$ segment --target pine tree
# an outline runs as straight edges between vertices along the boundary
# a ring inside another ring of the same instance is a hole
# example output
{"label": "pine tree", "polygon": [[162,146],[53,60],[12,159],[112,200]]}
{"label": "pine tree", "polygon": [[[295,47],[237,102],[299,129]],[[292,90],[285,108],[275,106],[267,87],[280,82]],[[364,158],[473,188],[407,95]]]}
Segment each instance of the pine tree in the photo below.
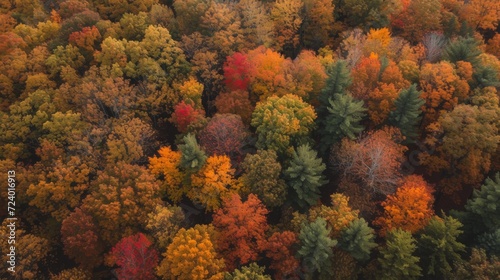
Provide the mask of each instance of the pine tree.
{"label": "pine tree", "polygon": [[368,223],[362,218],[352,221],[349,226],[342,231],[339,240],[340,247],[350,253],[352,257],[359,261],[367,261],[370,257],[370,251],[378,245],[374,241],[374,230],[368,226]]}
{"label": "pine tree", "polygon": [[362,132],[364,128],[360,123],[366,114],[365,113],[366,109],[363,107],[364,103],[363,101],[358,101],[348,94],[336,94],[334,99],[329,99],[328,113],[323,122],[323,129],[319,131],[322,135],[320,146],[320,152],[323,153],[327,151],[335,142],[339,141],[344,137],[348,137],[354,139],[358,133]]}
{"label": "pine tree", "polygon": [[317,152],[311,149],[309,145],[300,145],[293,154],[293,158],[288,169],[286,169],[284,173],[289,185],[296,191],[299,205],[303,207],[316,204],[320,196],[319,186],[320,187],[328,182],[322,174],[326,167],[320,158],[317,157]]}
{"label": "pine tree", "polygon": [[179,145],[179,149],[182,154],[180,162],[180,167],[186,170],[191,173],[193,173],[201,169],[205,162],[207,158],[205,153],[198,144],[196,139],[193,134],[189,134],[183,137],[184,143],[185,144]]}
{"label": "pine tree", "polygon": [[401,91],[398,97],[395,101],[395,105],[396,109],[390,113],[389,118],[389,123],[394,126],[398,127],[408,142],[413,141],[418,135],[417,125],[420,121],[421,117],[421,107],[426,101],[420,98],[420,93],[416,88],[416,84],[412,84],[409,88]]}
{"label": "pine tree", "polygon": [[252,263],[247,266],[245,266],[240,269],[236,269],[231,273],[226,272],[224,276],[224,280],[271,280],[270,276],[265,274],[265,269],[266,268],[258,266],[256,263]]}
{"label": "pine tree", "polygon": [[330,230],[327,226],[326,221],[322,218],[317,218],[315,221],[309,224],[303,224],[300,232],[299,239],[302,245],[298,252],[298,254],[303,258],[303,263],[307,269],[306,274],[306,279],[318,279],[318,274],[320,279],[331,279],[331,270],[332,266],[331,261],[333,254],[332,248],[337,244],[337,241],[330,238],[329,236]]}
{"label": "pine tree", "polygon": [[465,61],[470,62],[473,66],[477,66],[479,63],[479,55],[481,54],[481,50],[478,47],[478,43],[472,36],[467,38],[461,38],[456,41],[450,43],[445,49],[443,53],[443,59],[455,63],[459,61]]}
{"label": "pine tree", "polygon": [[452,267],[453,263],[461,260],[460,253],[464,251],[465,245],[456,240],[463,231],[459,229],[463,226],[458,220],[453,218],[450,216],[445,216],[442,218],[435,216],[429,223],[423,231],[418,240],[418,251],[421,258],[421,264],[425,270],[425,274],[429,276],[436,277],[440,279],[447,279],[452,276]]}
{"label": "pine tree", "polygon": [[468,201],[465,207],[468,212],[478,215],[486,227],[492,230],[500,228],[500,209],[499,205],[500,197],[500,172],[497,172],[494,180],[487,178],[482,186],[480,190],[474,190],[473,198]]}
{"label": "pine tree", "polygon": [[495,230],[495,231],[482,234],[477,239],[478,246],[484,249],[489,255],[493,255],[500,256],[500,228],[499,228]]}
{"label": "pine tree", "polygon": [[381,266],[380,274],[380,279],[394,280],[403,279],[418,279],[421,274],[421,269],[418,265],[419,257],[413,256],[413,254],[416,248],[415,240],[410,233],[400,229],[396,229],[387,233],[386,246],[380,250],[380,256],[378,260]]}
{"label": "pine tree", "polygon": [[350,71],[347,67],[347,62],[343,60],[339,60],[334,63],[328,64],[326,71],[328,76],[325,87],[324,87],[319,96],[320,106],[318,110],[318,114],[324,114],[327,112],[327,108],[330,104],[328,99],[333,99],[336,94],[344,94],[346,90],[352,82],[350,75]]}

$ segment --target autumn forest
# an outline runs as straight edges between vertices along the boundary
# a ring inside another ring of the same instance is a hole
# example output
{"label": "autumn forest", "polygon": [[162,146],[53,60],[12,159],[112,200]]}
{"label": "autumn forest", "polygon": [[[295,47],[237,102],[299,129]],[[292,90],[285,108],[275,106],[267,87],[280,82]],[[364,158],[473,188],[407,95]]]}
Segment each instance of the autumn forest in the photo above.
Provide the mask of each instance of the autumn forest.
{"label": "autumn forest", "polygon": [[0,0],[0,218],[1,279],[73,280],[124,279],[219,280],[482,279],[500,279],[500,0],[4,0]]}

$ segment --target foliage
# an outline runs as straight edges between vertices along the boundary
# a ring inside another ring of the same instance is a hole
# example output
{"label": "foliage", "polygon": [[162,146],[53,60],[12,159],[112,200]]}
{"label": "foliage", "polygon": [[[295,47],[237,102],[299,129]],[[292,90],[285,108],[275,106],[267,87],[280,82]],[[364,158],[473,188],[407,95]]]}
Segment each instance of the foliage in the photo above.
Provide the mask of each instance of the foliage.
{"label": "foliage", "polygon": [[472,199],[469,199],[465,207],[468,211],[475,214],[479,216],[484,224],[490,229],[496,229],[500,227],[500,207],[498,207],[499,192],[500,186],[500,172],[497,172],[494,179],[488,178],[485,181],[480,190],[474,190]]}
{"label": "foliage", "polygon": [[403,278],[408,279],[417,279],[422,275],[421,273],[422,269],[418,266],[419,257],[413,255],[416,248],[415,240],[410,233],[400,229],[396,229],[389,232],[386,239],[386,246],[380,250],[380,257],[378,258],[381,268],[379,272],[381,277],[385,279],[399,279]]}
{"label": "foliage", "polygon": [[205,153],[198,144],[196,139],[193,134],[189,134],[185,136],[184,135],[183,140],[184,144],[178,146],[181,152],[181,156],[179,166],[190,173],[194,173],[198,171],[202,168],[206,161],[207,157]]}
{"label": "foliage", "polygon": [[222,259],[218,258],[215,249],[213,237],[213,228],[205,225],[196,225],[195,227],[187,229],[180,229],[175,236],[171,244],[167,247],[166,252],[162,255],[165,257],[157,268],[157,274],[163,279],[197,280],[206,279],[223,279],[216,276],[224,269],[224,263]]}
{"label": "foliage", "polygon": [[121,239],[112,249],[110,254],[115,264],[120,267],[116,270],[119,279],[155,279],[154,270],[158,263],[158,253],[154,248],[150,248],[152,244],[144,234],[138,232],[138,234]]}
{"label": "foliage", "polygon": [[266,206],[270,209],[281,205],[286,197],[287,187],[284,180],[280,178],[282,168],[275,151],[271,150],[257,150],[257,154],[248,154],[245,158],[241,165],[243,172],[242,176],[239,179],[242,184],[243,193],[252,193],[258,196]]}
{"label": "foliage", "polygon": [[494,279],[500,272],[500,261],[497,257],[489,258],[484,250],[480,249],[472,248],[472,252],[468,261],[460,262],[456,268],[456,272],[454,276],[458,279],[473,279],[471,278],[480,279]]}
{"label": "foliage", "polygon": [[362,218],[355,220],[351,221],[348,226],[342,230],[339,239],[339,243],[340,247],[350,253],[356,260],[361,261],[365,261],[369,259],[371,250],[378,245],[374,242],[375,238],[374,230],[368,226],[368,223]]}
{"label": "foliage", "polygon": [[264,274],[264,267],[260,267],[255,263],[251,263],[251,264],[247,266],[243,266],[240,271],[240,269],[236,269],[231,273],[226,273],[224,277],[224,280],[271,280],[270,276]]}
{"label": "foliage", "polygon": [[421,118],[421,108],[425,101],[419,97],[421,93],[417,90],[415,83],[407,89],[402,90],[397,98],[394,102],[395,108],[389,115],[389,123],[394,126],[400,129],[401,133],[405,136],[407,141],[412,141],[418,137],[417,127]]}
{"label": "foliage", "polygon": [[319,188],[327,183],[327,181],[322,173],[327,168],[320,158],[317,157],[317,152],[307,145],[301,145],[294,151],[292,160],[290,162],[290,167],[283,171],[289,185],[295,190],[298,200],[298,202],[302,207],[309,206],[316,204],[319,198],[320,194]]}
{"label": "foliage", "polygon": [[[268,227],[266,219],[268,211],[257,197],[252,194],[249,195],[247,201],[243,202],[238,194],[233,194],[225,199],[221,209],[217,210],[213,216],[213,223],[219,235],[217,242],[218,248],[225,258],[226,268],[232,269],[238,266],[257,260],[258,255],[262,250],[263,244],[265,240],[265,232]],[[252,213],[252,215],[246,215],[246,213]]]}
{"label": "foliage", "polygon": [[349,205],[349,197],[343,194],[335,193],[330,196],[332,206],[327,206],[323,205],[312,207],[309,211],[309,220],[314,221],[318,216],[326,220],[328,225],[331,228],[330,235],[333,238],[338,238],[342,230],[348,227],[350,223],[358,218],[359,211],[352,209]]}
{"label": "foliage", "polygon": [[315,279],[314,275],[319,276],[319,279],[327,279],[330,277],[331,269],[331,264],[330,259],[333,254],[332,248],[337,244],[337,241],[329,237],[330,230],[327,226],[326,221],[322,218],[317,218],[314,222],[307,224],[303,224],[300,233],[299,238],[301,246],[298,252],[299,256],[301,257],[306,268],[305,275],[306,279]]}
{"label": "foliage", "polygon": [[276,279],[281,279],[286,276],[294,273],[294,271],[298,268],[299,264],[298,260],[294,257],[294,253],[291,247],[298,242],[296,234],[290,231],[284,231],[282,232],[276,232],[271,235],[265,242],[264,248],[267,257],[271,259],[271,265],[268,267],[276,272],[274,275]]}
{"label": "foliage", "polygon": [[155,240],[159,248],[166,248],[172,241],[175,235],[179,230],[184,221],[185,217],[181,207],[175,206],[165,206],[157,205],[154,210],[154,211],[148,214],[148,220],[147,224],[145,228],[151,233]]}
{"label": "foliage", "polygon": [[162,176],[163,182],[162,189],[165,189],[167,195],[173,202],[178,202],[187,191],[187,189],[181,184],[183,179],[183,175],[179,168],[181,159],[181,153],[178,151],[173,151],[169,146],[165,146],[158,151],[159,157],[156,156],[149,158],[149,169],[153,175],[158,176]]}

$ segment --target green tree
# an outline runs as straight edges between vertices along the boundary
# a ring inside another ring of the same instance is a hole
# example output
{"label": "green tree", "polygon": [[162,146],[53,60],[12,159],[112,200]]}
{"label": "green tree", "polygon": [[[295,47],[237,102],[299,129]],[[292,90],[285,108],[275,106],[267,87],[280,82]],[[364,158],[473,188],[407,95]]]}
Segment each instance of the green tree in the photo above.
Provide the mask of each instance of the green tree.
{"label": "green tree", "polygon": [[196,138],[193,134],[189,134],[183,137],[184,144],[179,145],[179,149],[182,155],[180,161],[180,167],[187,171],[191,173],[195,173],[202,168],[206,161],[207,157],[205,153],[198,144]]}
{"label": "green tree", "polygon": [[374,231],[363,218],[362,218],[351,221],[348,227],[343,229],[341,232],[339,240],[340,247],[350,253],[352,257],[359,261],[365,261],[369,259],[371,250],[377,246],[377,245],[374,241],[375,238]]}
{"label": "green tree", "polygon": [[406,141],[413,141],[418,135],[418,128],[417,126],[420,121],[422,112],[421,107],[426,101],[420,98],[421,93],[416,89],[416,85],[414,84],[407,89],[405,89],[400,92],[398,97],[395,101],[395,111],[390,112],[389,119],[389,123],[394,126],[400,129],[401,133],[406,137]]}
{"label": "green tree", "polygon": [[389,232],[386,239],[386,246],[381,249],[378,261],[380,264],[380,279],[418,279],[421,274],[421,269],[418,264],[419,258],[413,255],[416,248],[415,240],[410,233],[400,229],[396,229]]}
{"label": "green tree", "polygon": [[460,61],[464,61],[468,62],[477,67],[480,61],[479,56],[482,52],[478,47],[478,42],[474,38],[468,37],[470,38],[460,38],[457,40],[452,42],[444,49],[443,54],[443,59],[449,61],[453,63]]}
{"label": "green tree", "polygon": [[452,276],[453,263],[461,260],[460,253],[464,252],[465,245],[457,241],[458,237],[463,231],[459,229],[463,226],[458,220],[450,216],[445,216],[442,218],[435,216],[430,221],[428,225],[426,226],[418,239],[418,252],[421,258],[421,263],[424,269],[424,273],[429,276],[448,279],[447,278]]}
{"label": "green tree", "polygon": [[488,178],[486,179],[484,184],[481,186],[480,190],[474,190],[472,199],[468,200],[468,201],[465,207],[467,211],[475,215],[479,216],[482,222],[487,228],[492,230],[500,228],[500,208],[498,202],[500,199],[500,172],[497,172],[494,179]]}
{"label": "green tree", "polygon": [[243,185],[244,193],[253,193],[257,195],[267,207],[271,208],[280,206],[285,200],[287,191],[287,187],[284,180],[279,178],[282,170],[281,164],[278,162],[278,158],[276,152],[272,150],[258,150],[256,154],[252,155],[250,154],[246,156],[241,166],[244,172],[240,179]]}
{"label": "green tree", "polygon": [[306,279],[319,279],[330,279],[331,277],[331,272],[332,266],[331,259],[333,255],[333,248],[337,243],[337,241],[330,238],[329,235],[331,229],[327,227],[326,221],[322,218],[317,218],[314,222],[307,224],[303,224],[299,236],[301,247],[298,251],[299,256],[303,258],[303,263],[307,269],[305,272]]}
{"label": "green tree", "polygon": [[329,99],[328,113],[322,123],[320,148],[320,153],[325,153],[332,145],[345,137],[349,137],[350,139],[354,139],[358,133],[362,132],[364,128],[360,123],[365,116],[366,108],[363,107],[364,102],[356,100],[349,94],[336,94],[334,99]]}
{"label": "green tree", "polygon": [[319,96],[320,107],[318,109],[318,113],[319,117],[323,117],[323,115],[327,113],[327,108],[330,104],[329,100],[334,98],[336,94],[344,94],[347,88],[351,85],[352,81],[350,74],[350,71],[345,60],[340,60],[329,64],[326,68],[327,78],[325,86],[322,90]]}
{"label": "green tree", "polygon": [[478,236],[477,240],[478,246],[484,249],[488,254],[493,255],[500,256],[500,228],[499,228],[494,231],[485,233],[479,236]]}
{"label": "green tree", "polygon": [[224,280],[271,280],[270,276],[265,274],[265,269],[266,268],[258,266],[256,263],[252,263],[247,266],[245,266],[240,269],[236,269],[231,273],[226,272],[224,276]]}
{"label": "green tree", "polygon": [[297,201],[301,207],[310,206],[316,204],[320,196],[320,192],[319,188],[328,182],[322,174],[326,167],[321,158],[317,158],[317,152],[312,149],[309,145],[301,145],[293,153],[293,157],[290,163],[290,167],[285,170],[284,172],[288,185],[292,187],[295,191],[297,196]]}
{"label": "green tree", "polygon": [[312,106],[303,101],[301,98],[291,94],[287,94],[282,97],[272,96],[258,103],[252,115],[252,119],[251,123],[256,129],[258,136],[256,146],[260,149],[271,149],[276,150],[278,154],[282,154],[286,152],[291,153],[291,145],[298,145],[309,141],[309,135],[314,127],[314,122],[316,115]]}

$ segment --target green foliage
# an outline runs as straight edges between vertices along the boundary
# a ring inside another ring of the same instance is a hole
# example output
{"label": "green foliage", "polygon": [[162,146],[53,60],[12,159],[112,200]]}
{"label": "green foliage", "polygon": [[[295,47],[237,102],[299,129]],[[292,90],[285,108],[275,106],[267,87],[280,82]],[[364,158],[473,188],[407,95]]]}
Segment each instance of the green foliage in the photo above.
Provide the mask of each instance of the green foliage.
{"label": "green foliage", "polygon": [[500,207],[499,203],[500,199],[500,172],[497,172],[494,179],[488,178],[485,181],[480,190],[474,190],[473,198],[469,200],[465,206],[466,210],[479,216],[484,224],[490,229],[492,230],[500,228]]}
{"label": "green foliage", "polygon": [[320,152],[323,153],[327,151],[333,144],[339,141],[344,137],[348,137],[354,139],[356,135],[364,130],[364,127],[360,124],[365,115],[366,108],[363,107],[364,102],[356,100],[349,94],[336,94],[334,99],[329,99],[328,113],[326,117],[323,121],[323,129],[319,131],[322,135],[320,145]]}
{"label": "green foliage", "polygon": [[227,273],[224,275],[224,280],[271,280],[270,276],[265,274],[265,269],[266,268],[258,266],[256,263],[252,263],[247,266],[245,266],[240,269],[235,269],[234,272],[230,273],[225,272]]}
{"label": "green foliage", "polygon": [[426,101],[420,98],[421,93],[416,89],[416,85],[414,84],[407,89],[402,90],[399,95],[395,102],[395,111],[390,112],[389,119],[389,123],[394,126],[400,129],[401,133],[405,136],[407,141],[413,141],[418,135],[418,128],[417,126],[420,121],[422,112],[421,107]]}
{"label": "green foliage", "polygon": [[421,263],[425,274],[430,276],[442,278],[451,277],[452,275],[452,267],[453,263],[461,260],[460,253],[464,252],[465,245],[456,240],[463,231],[459,229],[463,226],[458,220],[450,216],[445,216],[442,218],[435,216],[430,220],[429,224],[425,227],[418,240],[418,251],[421,258]]}
{"label": "green foliage", "polygon": [[326,72],[328,76],[325,86],[318,97],[320,102],[319,113],[326,113],[328,105],[330,105],[329,100],[334,98],[336,94],[344,94],[347,88],[351,85],[352,81],[350,75],[350,71],[347,67],[347,62],[344,60],[339,60],[335,62],[328,65],[326,69]]}
{"label": "green foliage", "polygon": [[490,66],[481,66],[477,68],[473,74],[473,82],[472,86],[475,87],[479,88],[483,88],[491,86],[495,86],[496,87],[500,86],[500,81],[499,76],[497,70],[496,70]]}
{"label": "green foliage", "polygon": [[479,62],[479,55],[481,54],[481,50],[478,47],[478,42],[473,38],[470,37],[466,38],[461,38],[451,43],[444,49],[443,54],[443,59],[449,61],[453,63],[460,61],[465,61],[469,62],[474,66],[478,66]]}
{"label": "green foliage", "polygon": [[193,134],[189,134],[183,137],[184,144],[178,146],[182,154],[180,163],[180,167],[186,170],[190,173],[194,173],[202,168],[206,161],[207,157],[205,153],[198,144],[196,139]]}
{"label": "green foliage", "polygon": [[362,218],[351,221],[348,227],[342,230],[339,240],[340,247],[350,253],[356,260],[361,261],[365,261],[369,259],[371,250],[377,246],[377,245],[374,241],[375,238],[374,231],[363,218]]}
{"label": "green foliage", "polygon": [[293,154],[293,157],[290,163],[290,167],[285,170],[284,172],[288,185],[294,188],[297,195],[299,205],[303,207],[316,204],[320,196],[320,192],[319,188],[328,182],[322,174],[326,167],[321,158],[317,158],[317,152],[312,149],[309,145],[300,145]]}
{"label": "green foliage", "polygon": [[485,249],[488,254],[493,255],[500,256],[500,228],[494,231],[489,233],[485,233],[479,236],[477,239],[479,246]]}
{"label": "green foliage", "polygon": [[416,248],[415,241],[410,232],[399,229],[390,231],[387,235],[386,246],[380,250],[380,257],[377,259],[380,264],[380,279],[392,279],[396,280],[401,279],[418,279],[421,274],[421,269],[418,264],[419,258],[413,255]]}
{"label": "green foliage", "polygon": [[280,206],[286,197],[287,187],[284,180],[279,178],[282,168],[278,160],[276,152],[272,150],[258,150],[256,154],[252,155],[250,154],[246,156],[241,166],[244,170],[244,174],[240,178],[246,192],[256,194],[268,208]]}
{"label": "green foliage", "polygon": [[317,279],[314,275],[319,275],[320,279],[327,279],[331,278],[331,271],[332,267],[331,260],[333,253],[332,249],[337,243],[337,241],[330,238],[329,235],[331,229],[327,228],[327,222],[322,218],[317,218],[315,221],[309,224],[303,224],[299,236],[301,247],[298,251],[299,256],[302,257],[303,263],[308,270],[305,272],[306,279]]}

